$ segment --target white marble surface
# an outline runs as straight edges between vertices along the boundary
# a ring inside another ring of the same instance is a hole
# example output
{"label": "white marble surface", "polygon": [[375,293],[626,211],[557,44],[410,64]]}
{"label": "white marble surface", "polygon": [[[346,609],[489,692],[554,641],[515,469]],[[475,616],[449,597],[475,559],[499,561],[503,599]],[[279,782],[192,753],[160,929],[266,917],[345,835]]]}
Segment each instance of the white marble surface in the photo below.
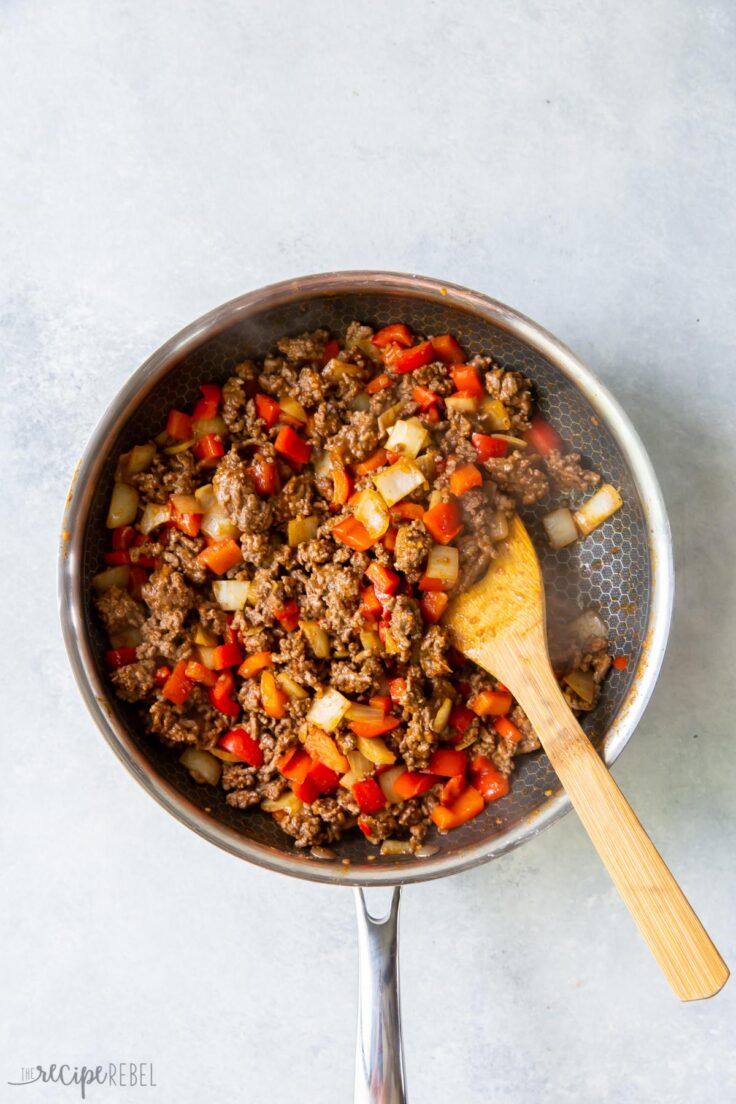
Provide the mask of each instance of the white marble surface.
{"label": "white marble surface", "polygon": [[[156,1090],[90,1091],[90,1100],[338,1104],[350,1100],[356,984],[351,894],[276,878],[216,851],[175,823],[131,781],[93,728],[69,675],[54,610],[56,534],[75,458],[102,409],[140,360],[187,321],[237,293],[289,275],[336,268],[380,267],[425,272],[490,292],[543,322],[586,358],[630,411],[660,474],[672,520],[680,583],[666,666],[643,723],[615,772],[726,955],[734,962],[733,813],[733,685],[734,595],[734,364],[736,286],[734,10],[729,0],[514,2],[248,2],[25,0],[0,7],[2,458],[7,500],[2,581],[8,615],[2,642],[4,771],[0,1099],[11,1101],[75,1100],[73,1090],[6,1087],[24,1063],[152,1060]],[[572,816],[555,829],[494,865],[404,893],[402,969],[408,1072],[413,1102],[701,1104],[736,1099],[736,988],[695,1007],[678,1005],[668,991]]]}

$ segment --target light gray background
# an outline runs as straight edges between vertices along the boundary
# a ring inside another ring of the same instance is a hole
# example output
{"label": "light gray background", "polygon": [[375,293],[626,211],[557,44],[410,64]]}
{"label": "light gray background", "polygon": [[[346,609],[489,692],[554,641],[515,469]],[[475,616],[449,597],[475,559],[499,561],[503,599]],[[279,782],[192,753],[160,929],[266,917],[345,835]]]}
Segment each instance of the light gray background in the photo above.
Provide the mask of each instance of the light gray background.
{"label": "light gray background", "polygon": [[[729,0],[629,2],[311,2],[7,0],[0,9],[0,138],[3,539],[3,875],[0,1100],[75,1100],[73,1090],[7,1088],[23,1063],[153,1060],[157,1090],[92,1091],[91,1100],[343,1104],[351,1098],[356,976],[350,892],[278,879],[216,851],[170,819],[124,774],[85,714],[62,652],[55,605],[55,552],[63,501],[78,453],[103,409],[136,365],[183,324],[236,293],[298,273],[372,266],[427,273],[489,292],[542,322],[587,359],[632,415],[660,475],[672,520],[678,573],[677,611],[664,672],[639,731],[614,772],[727,957],[734,962],[734,463],[735,230],[734,9]],[[401,954],[408,1075],[413,1102],[718,1102],[736,1099],[736,983],[710,1003],[678,1006],[659,974],[573,816],[496,865],[405,892]]]}

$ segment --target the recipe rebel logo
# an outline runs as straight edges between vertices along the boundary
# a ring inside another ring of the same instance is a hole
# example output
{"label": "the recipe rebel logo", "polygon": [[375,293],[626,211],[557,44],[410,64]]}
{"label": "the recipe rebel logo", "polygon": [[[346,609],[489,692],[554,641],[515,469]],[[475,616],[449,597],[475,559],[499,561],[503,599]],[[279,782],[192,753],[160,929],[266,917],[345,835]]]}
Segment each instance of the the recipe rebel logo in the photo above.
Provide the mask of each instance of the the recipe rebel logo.
{"label": "the recipe rebel logo", "polygon": [[40,1064],[21,1067],[19,1077],[6,1083],[13,1087],[24,1087],[29,1085],[58,1084],[77,1090],[81,1100],[88,1099],[88,1090],[101,1086],[123,1089],[145,1089],[157,1087],[153,1063],[124,1061],[125,1062],[110,1062],[92,1067],[62,1063],[53,1063],[45,1066]]}

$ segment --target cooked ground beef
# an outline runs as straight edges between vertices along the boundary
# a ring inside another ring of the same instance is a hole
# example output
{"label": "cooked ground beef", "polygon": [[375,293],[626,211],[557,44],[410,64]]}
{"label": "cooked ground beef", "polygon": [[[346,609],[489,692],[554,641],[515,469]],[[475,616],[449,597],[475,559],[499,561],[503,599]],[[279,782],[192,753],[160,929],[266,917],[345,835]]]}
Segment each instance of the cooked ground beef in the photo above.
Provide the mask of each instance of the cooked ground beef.
{"label": "cooked ground beef", "polygon": [[[371,843],[398,839],[416,850],[446,797],[433,771],[453,744],[510,775],[515,757],[540,745],[522,709],[493,678],[454,652],[439,618],[447,601],[486,571],[517,507],[539,502],[551,489],[573,493],[593,488],[601,477],[582,468],[579,453],[521,447],[521,433],[534,445],[532,381],[480,354],[460,365],[439,338],[424,342],[399,325],[377,334],[357,321],[338,342],[325,330],[284,337],[262,362],[243,360],[219,387],[202,388],[207,417],[220,430],[172,452],[158,437],[147,469],[128,477],[126,455],[118,460],[117,477],[139,490],[138,514],[113,534],[116,566],[96,578],[95,602],[110,644],[111,685],[121,699],[137,707],[148,732],[179,752],[191,746],[222,759],[220,786],[235,809],[263,806],[300,849],[331,844],[357,825]],[[594,708],[611,659],[595,618],[585,640],[571,632],[555,661],[568,700],[578,712]],[[501,735],[474,704],[483,692],[499,695],[510,727]],[[142,536],[142,510],[156,504],[162,522]],[[413,487],[393,493],[399,470],[412,473]],[[516,442],[492,434],[500,416]],[[492,446],[482,460],[478,435]],[[333,700],[323,717],[311,712]]]}

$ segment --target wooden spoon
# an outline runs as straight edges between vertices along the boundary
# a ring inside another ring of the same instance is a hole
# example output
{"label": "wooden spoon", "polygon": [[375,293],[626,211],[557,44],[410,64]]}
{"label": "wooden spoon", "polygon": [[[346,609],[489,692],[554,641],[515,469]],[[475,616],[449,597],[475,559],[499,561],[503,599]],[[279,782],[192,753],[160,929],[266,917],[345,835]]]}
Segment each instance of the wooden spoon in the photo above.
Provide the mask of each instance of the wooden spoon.
{"label": "wooden spoon", "polygon": [[695,913],[566,703],[550,665],[546,641],[544,589],[537,556],[523,523],[515,517],[506,544],[483,579],[451,603],[444,619],[455,647],[506,685],[525,711],[573,805],[618,890],[676,995],[683,1001],[713,996],[725,983],[730,973]]}

